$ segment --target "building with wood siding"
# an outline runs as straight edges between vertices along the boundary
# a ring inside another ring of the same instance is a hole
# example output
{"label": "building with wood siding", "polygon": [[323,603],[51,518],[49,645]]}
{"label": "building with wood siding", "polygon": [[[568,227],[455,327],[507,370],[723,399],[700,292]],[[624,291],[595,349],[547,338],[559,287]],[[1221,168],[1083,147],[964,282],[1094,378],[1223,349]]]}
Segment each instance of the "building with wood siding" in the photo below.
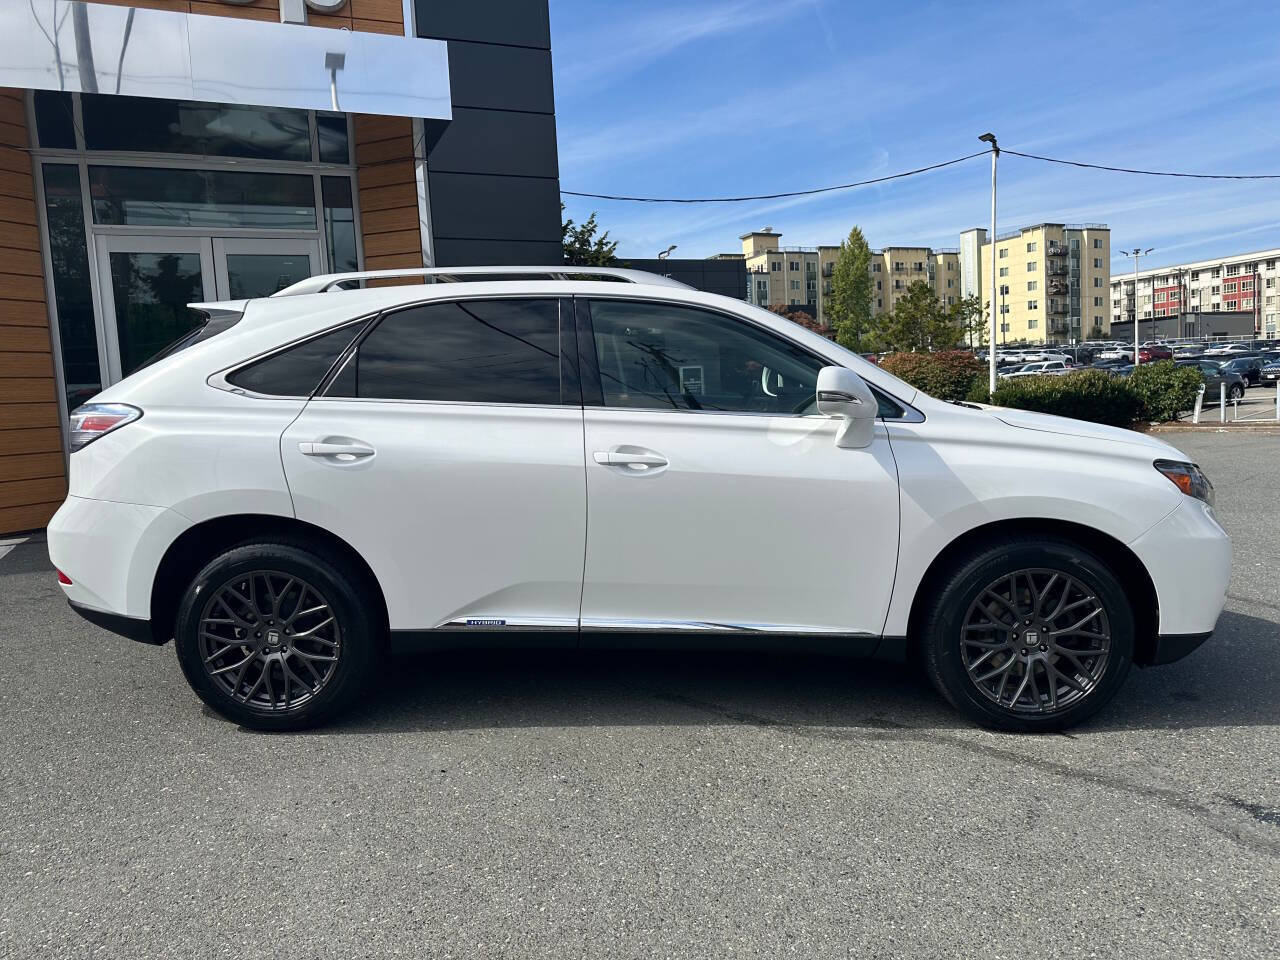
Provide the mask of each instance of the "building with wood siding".
{"label": "building with wood siding", "polygon": [[0,7],[0,534],[41,528],[66,494],[66,418],[69,410],[128,374],[198,321],[185,303],[262,296],[315,272],[466,264],[554,263],[560,260],[559,197],[547,0],[474,0],[467,4],[397,0],[34,0]]}

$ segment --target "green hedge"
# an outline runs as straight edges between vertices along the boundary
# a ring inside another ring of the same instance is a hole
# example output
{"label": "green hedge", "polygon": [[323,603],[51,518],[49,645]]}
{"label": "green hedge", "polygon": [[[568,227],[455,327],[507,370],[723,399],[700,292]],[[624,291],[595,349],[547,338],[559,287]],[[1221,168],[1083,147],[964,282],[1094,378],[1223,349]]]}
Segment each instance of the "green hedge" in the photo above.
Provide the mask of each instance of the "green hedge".
{"label": "green hedge", "polygon": [[1176,419],[1180,413],[1193,407],[1200,386],[1203,382],[1203,375],[1197,366],[1178,367],[1171,361],[1166,360],[1139,365],[1134,370],[1126,382],[1142,404],[1141,417],[1151,421],[1164,421]]}
{"label": "green hedge", "polygon": [[947,351],[945,352],[923,353],[902,352],[891,354],[881,361],[882,368],[933,397],[943,400],[966,400],[977,385],[981,386],[987,374],[985,365],[968,351]]}
{"label": "green hedge", "polygon": [[1099,370],[1083,370],[1060,376],[1038,376],[1010,378],[999,382],[989,401],[998,406],[1028,410],[1127,428],[1143,411],[1143,403],[1126,380]]}

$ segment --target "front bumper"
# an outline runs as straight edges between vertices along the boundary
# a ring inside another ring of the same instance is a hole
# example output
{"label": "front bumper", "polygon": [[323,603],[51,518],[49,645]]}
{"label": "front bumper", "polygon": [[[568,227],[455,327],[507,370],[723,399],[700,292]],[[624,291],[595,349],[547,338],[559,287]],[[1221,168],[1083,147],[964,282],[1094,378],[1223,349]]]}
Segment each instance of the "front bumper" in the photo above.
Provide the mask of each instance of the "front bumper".
{"label": "front bumper", "polygon": [[[1157,648],[1157,662],[1170,662],[1190,652],[1212,633],[1225,602],[1231,567],[1231,543],[1226,533],[1218,523],[1210,506],[1190,497],[1184,497],[1182,505],[1129,545],[1147,569],[1155,588],[1159,610],[1158,633],[1161,647],[1167,647],[1171,652],[1167,657]],[[1174,649],[1182,649],[1182,654],[1172,654]]]}
{"label": "front bumper", "polygon": [[1184,658],[1197,649],[1212,636],[1212,631],[1193,634],[1162,634],[1157,636],[1155,649],[1151,657],[1141,665],[1159,665],[1172,663]]}

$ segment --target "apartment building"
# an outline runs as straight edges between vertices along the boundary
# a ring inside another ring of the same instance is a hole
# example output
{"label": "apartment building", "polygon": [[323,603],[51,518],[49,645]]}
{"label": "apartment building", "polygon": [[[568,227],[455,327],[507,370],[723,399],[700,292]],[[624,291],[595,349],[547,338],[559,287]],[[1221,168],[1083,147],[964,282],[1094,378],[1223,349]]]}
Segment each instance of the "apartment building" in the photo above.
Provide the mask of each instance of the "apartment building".
{"label": "apartment building", "polygon": [[765,307],[794,307],[819,319],[819,253],[817,248],[805,247],[784,247],[780,245],[781,234],[768,227],[758,231],[751,231],[740,236],[748,280],[748,302]]}
{"label": "apartment building", "polygon": [[[1066,342],[1106,337],[1110,326],[1110,230],[1105,224],[1040,223],[1001,234],[995,238],[998,292],[999,342]],[[992,245],[985,229],[973,228],[961,234],[960,261],[961,295],[977,295],[985,303],[991,298],[989,272]]]}
{"label": "apartment building", "polygon": [[[841,248],[835,244],[815,247],[784,247],[780,245],[781,234],[768,227],[741,235],[748,274],[749,302],[766,307],[794,307],[812,314],[822,325],[827,323],[825,305],[831,295],[834,269]],[[895,246],[874,251],[870,268],[873,279],[872,313],[877,316],[893,309],[914,281],[925,281],[944,304],[954,304],[961,296],[959,249],[936,250],[926,247]]]}
{"label": "apartment building", "polygon": [[1151,268],[1138,272],[1136,294],[1133,273],[1112,278],[1110,285],[1110,311],[1113,322],[1132,322],[1136,309],[1142,319],[1177,318],[1176,336],[1205,336],[1209,331],[1207,322],[1200,319],[1199,314],[1244,312],[1253,315],[1253,334],[1272,338],[1278,335],[1280,284],[1280,247],[1218,258]]}

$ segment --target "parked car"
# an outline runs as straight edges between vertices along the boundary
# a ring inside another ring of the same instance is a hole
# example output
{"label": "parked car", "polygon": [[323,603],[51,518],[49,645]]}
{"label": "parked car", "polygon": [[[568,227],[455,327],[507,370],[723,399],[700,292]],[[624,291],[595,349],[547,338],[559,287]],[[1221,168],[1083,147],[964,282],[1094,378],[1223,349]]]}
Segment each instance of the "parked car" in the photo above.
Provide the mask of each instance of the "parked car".
{"label": "parked car", "polygon": [[1214,357],[1227,357],[1237,355],[1242,355],[1250,353],[1252,349],[1248,344],[1236,342],[1215,346],[1205,351],[1205,356]]}
{"label": "parked car", "polygon": [[1239,399],[1244,396],[1246,385],[1244,378],[1238,373],[1224,369],[1224,364],[1210,359],[1201,359],[1197,360],[1177,361],[1177,367],[1194,366],[1201,371],[1205,382],[1205,400],[1217,400],[1224,385],[1228,399]]}
{"label": "parked car", "polygon": [[1098,360],[1109,361],[1122,361],[1131,363],[1133,361],[1134,353],[1132,346],[1114,346],[1103,350],[1098,355]]}
{"label": "parked car", "polygon": [[1152,362],[1158,360],[1171,360],[1175,357],[1172,349],[1166,346],[1157,344],[1141,346],[1138,352],[1139,358],[1142,363]]}
{"label": "parked car", "polygon": [[1276,359],[1268,362],[1264,365],[1261,371],[1261,377],[1262,381],[1269,383],[1280,380],[1280,359]]}
{"label": "parked car", "polygon": [[[48,549],[67,599],[88,620],[147,643],[175,642],[179,664],[195,692],[220,715],[256,729],[291,729],[328,720],[358,699],[373,673],[395,669],[387,650],[542,644],[579,647],[761,647],[916,660],[948,700],[973,720],[1008,730],[1059,730],[1097,711],[1120,689],[1131,663],[1169,663],[1196,648],[1215,628],[1230,572],[1230,542],[1212,512],[1213,486],[1189,458],[1156,436],[1036,413],[939,402],[827,339],[760,308],[639,272],[606,270],[609,282],[519,267],[520,279],[334,289],[354,275],[312,278],[266,299],[199,306],[223,322],[101,393],[70,416],[70,493],[48,528]],[[359,276],[434,275],[421,269]]]}
{"label": "parked car", "polygon": [[1239,374],[1244,380],[1247,386],[1253,386],[1261,383],[1261,374],[1264,362],[1260,356],[1243,356],[1230,359],[1222,363],[1222,369],[1231,372]]}
{"label": "parked car", "polygon": [[1062,375],[1070,371],[1070,367],[1066,362],[1059,360],[1049,360],[1039,362],[1029,363],[1018,370],[1003,374],[1008,378],[1014,378],[1041,375]]}

